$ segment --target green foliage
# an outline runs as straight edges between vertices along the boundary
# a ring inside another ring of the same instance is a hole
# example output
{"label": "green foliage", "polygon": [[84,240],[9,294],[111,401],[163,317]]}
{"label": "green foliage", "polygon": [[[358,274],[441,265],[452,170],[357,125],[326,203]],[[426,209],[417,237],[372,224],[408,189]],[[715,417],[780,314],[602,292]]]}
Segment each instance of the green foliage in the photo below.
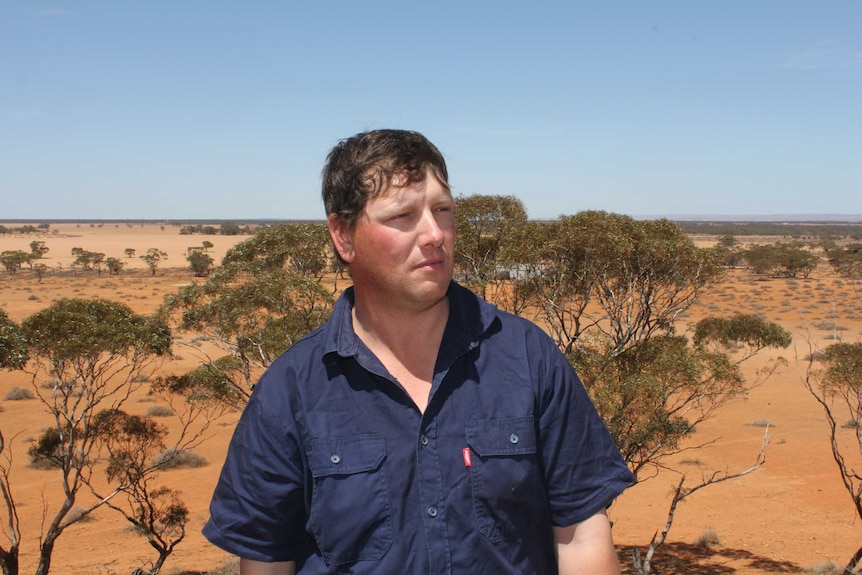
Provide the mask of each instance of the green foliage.
{"label": "green foliage", "polygon": [[456,198],[454,214],[457,231],[455,250],[455,260],[456,270],[473,285],[482,297],[487,297],[486,286],[500,276],[500,271],[506,269],[511,243],[518,237],[517,230],[527,223],[527,214],[522,202],[513,196],[472,195]]}
{"label": "green foliage", "polygon": [[681,441],[692,433],[697,425],[712,415],[715,410],[746,389],[738,366],[732,363],[726,355],[691,346],[685,337],[662,335],[646,339],[620,353],[615,353],[613,343],[605,338],[580,347],[569,356],[632,471],[637,474],[645,467],[678,450]]}
{"label": "green foliage", "polygon": [[822,360],[826,366],[824,381],[826,385],[834,389],[841,388],[855,393],[862,392],[862,343],[838,343],[830,345],[824,349]]}
{"label": "green foliage", "polygon": [[0,253],[0,261],[9,274],[14,274],[21,268],[23,264],[31,261],[32,254],[19,250],[7,250]]}
{"label": "green foliage", "polygon": [[[320,325],[329,317],[333,302],[333,295],[319,284],[319,279],[326,273],[329,239],[325,226],[317,224],[287,224],[266,229],[252,238],[238,244],[227,253],[220,268],[216,269],[205,282],[186,285],[176,294],[167,298],[162,309],[165,316],[177,316],[181,329],[198,331],[212,337],[239,362],[239,366],[230,362],[212,362],[207,369],[223,369],[224,379],[212,378],[210,372],[197,372],[190,376],[196,383],[206,380],[212,383],[238,385],[240,396],[226,394],[231,400],[245,396],[251,388],[254,367],[264,368],[295,341]],[[238,374],[242,377],[245,385],[239,385]]]}
{"label": "green foliage", "polygon": [[79,247],[73,247],[71,250],[71,254],[76,257],[72,265],[88,271],[95,270],[99,273],[101,272],[101,265],[105,259],[105,254],[100,252],[92,252]]}
{"label": "green foliage", "polygon": [[118,275],[125,265],[125,263],[119,259],[114,257],[108,257],[105,262],[106,266],[109,271],[109,275],[114,274]]}
{"label": "green foliage", "polygon": [[108,462],[105,472],[110,482],[133,483],[147,470],[149,457],[164,448],[164,439],[167,434],[167,428],[148,417],[130,415],[119,409],[114,408],[101,411],[95,417],[92,424],[95,433],[104,443],[109,454]]}
{"label": "green foliage", "polygon": [[843,247],[838,245],[834,242],[823,242],[822,246],[829,263],[836,272],[847,278],[855,279],[862,277],[862,244],[856,243],[850,244]]}
{"label": "green foliage", "polygon": [[20,328],[15,322],[10,319],[4,310],[0,310],[0,368],[23,368],[27,361],[29,352],[26,340]]}
{"label": "green foliage", "polygon": [[714,342],[728,348],[734,344],[744,344],[749,348],[758,351],[767,347],[778,348],[787,348],[792,342],[792,335],[778,324],[767,322],[753,314],[736,314],[729,318],[706,317],[696,324],[693,340],[696,345],[706,345]]}
{"label": "green foliage", "polygon": [[[679,226],[667,220],[638,221],[626,216],[598,211],[584,211],[543,225],[523,241],[538,258],[541,268],[530,276],[541,303],[543,316],[562,350],[571,351],[585,330],[592,328],[604,332],[613,343],[615,354],[656,334],[669,333],[677,316],[691,306],[703,290],[714,284],[724,272],[716,251],[696,247]],[[601,311],[586,312],[593,301]]]}
{"label": "green foliage", "polygon": [[183,375],[160,378],[153,384],[153,393],[164,393],[183,397],[190,401],[211,401],[223,404],[235,409],[242,410],[250,395],[250,389],[242,384],[245,380],[242,361],[239,357],[232,355],[227,355],[199,367]]}
{"label": "green foliage", "polygon": [[327,228],[324,224],[310,223],[312,224],[284,224],[266,228],[250,239],[236,245],[227,252],[222,262],[222,266],[227,269],[229,274],[249,273],[255,275],[286,269],[298,274],[314,278],[320,280],[327,271],[328,251],[330,240]]}
{"label": "green foliage", "polygon": [[43,257],[49,250],[44,241],[32,241],[29,245],[32,254],[35,260]]}
{"label": "green foliage", "polygon": [[746,250],[743,255],[749,266],[757,275],[770,276],[776,275],[784,277],[793,278],[801,276],[807,278],[816,267],[819,260],[818,256],[797,243],[776,242],[772,245],[755,245]]}
{"label": "green foliage", "polygon": [[191,251],[186,257],[189,264],[196,277],[207,277],[210,273],[214,261],[212,257],[201,251]]}
{"label": "green foliage", "polygon": [[63,464],[63,459],[64,435],[68,436],[69,430],[68,425],[63,433],[55,427],[45,429],[36,441],[32,444],[28,450],[28,455],[33,466],[41,469],[60,468]]}
{"label": "green foliage", "polygon": [[123,355],[140,354],[160,356],[169,354],[171,349],[171,335],[169,326],[164,321],[135,314],[126,304],[100,299],[63,299],[27,318],[22,324],[22,329],[32,355],[48,359],[55,365],[75,359],[97,359],[102,353]]}
{"label": "green foliage", "polygon": [[146,255],[139,256],[142,261],[144,261],[147,266],[150,270],[152,275],[155,275],[160,263],[168,257],[167,253],[157,248],[148,248]]}

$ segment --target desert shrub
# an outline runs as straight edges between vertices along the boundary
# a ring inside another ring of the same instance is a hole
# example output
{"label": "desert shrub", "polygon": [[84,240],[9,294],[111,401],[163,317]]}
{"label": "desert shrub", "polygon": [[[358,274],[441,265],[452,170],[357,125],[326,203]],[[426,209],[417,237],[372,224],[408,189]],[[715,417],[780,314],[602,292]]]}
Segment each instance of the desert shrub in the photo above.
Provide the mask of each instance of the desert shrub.
{"label": "desert shrub", "polygon": [[816,361],[820,361],[823,359],[824,355],[822,351],[817,351],[812,354],[807,354],[804,358],[805,362]]}
{"label": "desert shrub", "polygon": [[28,388],[19,387],[15,387],[11,388],[5,397],[6,400],[11,401],[30,400],[36,398],[32,390]]}
{"label": "desert shrub", "polygon": [[174,411],[169,407],[162,405],[155,405],[150,407],[147,411],[147,415],[151,417],[168,417],[174,415]]}
{"label": "desert shrub", "polygon": [[859,428],[861,423],[857,420],[851,418],[846,421],[845,422],[841,427],[844,429],[852,429],[854,430]]}
{"label": "desert shrub", "polygon": [[95,517],[91,514],[86,514],[86,509],[82,507],[78,506],[74,506],[69,512],[66,518],[66,523],[70,523],[74,522],[85,523],[95,521]]}
{"label": "desert shrub", "polygon": [[745,425],[756,427],[776,427],[774,423],[766,419],[757,419],[750,422]]}
{"label": "desert shrub", "polygon": [[[42,389],[52,390],[56,387],[66,388],[66,385],[64,383],[56,379],[49,379],[41,382],[39,385]],[[82,387],[78,386],[71,390],[65,389],[68,393],[69,397],[79,397],[82,395],[83,391]]]}
{"label": "desert shrub", "polygon": [[182,450],[178,451],[173,448],[168,448],[154,458],[153,464],[163,469],[192,468],[202,467],[207,465],[206,459],[202,456],[190,450]]}
{"label": "desert shrub", "polygon": [[722,545],[718,533],[713,529],[705,529],[695,542],[696,546],[701,548],[708,549],[715,546]]}
{"label": "desert shrub", "polygon": [[149,381],[150,379],[149,375],[141,373],[136,375],[132,378],[132,382],[138,383],[145,382]]}
{"label": "desert shrub", "polygon": [[828,562],[816,564],[805,571],[816,575],[841,575],[844,571],[844,569],[830,559]]}
{"label": "desert shrub", "polygon": [[27,301],[37,301],[39,300],[38,296],[34,295],[30,295],[27,299],[29,300]]}

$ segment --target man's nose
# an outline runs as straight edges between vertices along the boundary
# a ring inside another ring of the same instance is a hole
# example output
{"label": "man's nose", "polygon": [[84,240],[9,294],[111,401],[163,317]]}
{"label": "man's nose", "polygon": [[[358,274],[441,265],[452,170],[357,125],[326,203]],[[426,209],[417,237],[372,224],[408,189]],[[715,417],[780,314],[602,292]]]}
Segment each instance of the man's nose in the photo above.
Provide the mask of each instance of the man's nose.
{"label": "man's nose", "polygon": [[439,246],[442,243],[444,235],[442,227],[436,216],[435,212],[429,209],[424,211],[420,224],[421,239],[423,244]]}

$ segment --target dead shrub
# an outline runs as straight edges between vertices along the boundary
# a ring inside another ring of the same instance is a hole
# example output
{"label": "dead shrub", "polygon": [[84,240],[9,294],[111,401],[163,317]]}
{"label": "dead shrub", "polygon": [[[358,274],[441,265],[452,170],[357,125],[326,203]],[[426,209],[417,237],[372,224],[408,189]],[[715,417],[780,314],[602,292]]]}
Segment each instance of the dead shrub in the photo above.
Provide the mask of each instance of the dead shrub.
{"label": "dead shrub", "polygon": [[6,400],[11,401],[31,400],[35,398],[35,394],[32,390],[28,388],[20,387],[16,386],[16,387],[11,388],[5,397]]}
{"label": "dead shrub", "polygon": [[174,415],[174,411],[169,407],[162,405],[155,405],[150,407],[147,411],[147,415],[151,417],[169,417]]}
{"label": "dead shrub", "polygon": [[204,457],[190,450],[177,450],[174,448],[168,448],[154,458],[153,465],[157,466],[163,469],[196,468],[206,466],[208,463]]}
{"label": "dead shrub", "polygon": [[695,546],[706,549],[721,545],[720,537],[714,529],[705,529],[695,542]]}

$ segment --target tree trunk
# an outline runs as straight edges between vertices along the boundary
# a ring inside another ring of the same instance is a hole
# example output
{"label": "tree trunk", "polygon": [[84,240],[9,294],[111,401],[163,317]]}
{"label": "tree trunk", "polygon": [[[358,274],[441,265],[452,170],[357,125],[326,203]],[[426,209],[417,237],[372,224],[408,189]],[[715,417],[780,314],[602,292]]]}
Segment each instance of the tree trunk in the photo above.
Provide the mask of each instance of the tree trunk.
{"label": "tree trunk", "polygon": [[165,550],[160,550],[158,559],[153,566],[152,570],[150,571],[151,575],[158,575],[164,563],[172,552]]}
{"label": "tree trunk", "polygon": [[53,550],[56,539],[56,536],[49,535],[45,540],[41,546],[40,549],[39,563],[36,570],[35,575],[48,575],[50,567]]}
{"label": "tree trunk", "polygon": [[844,575],[854,575],[856,572],[856,570],[862,560],[862,546],[856,552],[847,565],[844,570]]}
{"label": "tree trunk", "polygon": [[8,552],[4,551],[0,551],[0,572],[3,575],[19,575],[19,562],[18,551],[17,547],[12,549]]}

